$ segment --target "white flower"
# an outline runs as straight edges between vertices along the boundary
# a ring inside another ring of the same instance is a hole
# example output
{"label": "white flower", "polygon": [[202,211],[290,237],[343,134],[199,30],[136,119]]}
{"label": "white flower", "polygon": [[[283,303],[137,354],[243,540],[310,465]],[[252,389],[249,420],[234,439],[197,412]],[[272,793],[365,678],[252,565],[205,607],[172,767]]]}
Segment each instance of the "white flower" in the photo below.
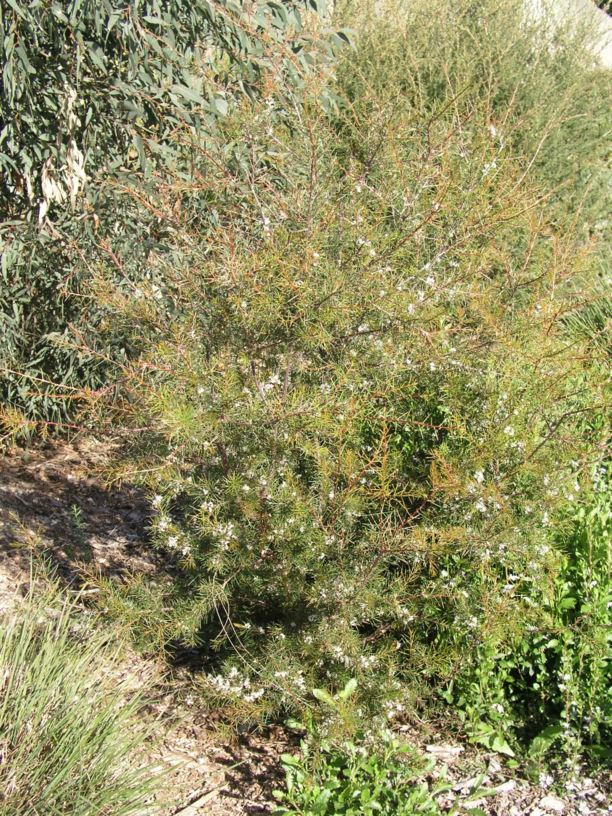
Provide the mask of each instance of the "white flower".
{"label": "white flower", "polygon": [[482,173],[483,177],[486,177],[491,171],[496,169],[497,168],[497,164],[496,160],[492,160],[492,161],[485,164],[483,168]]}
{"label": "white flower", "polygon": [[474,473],[474,477],[478,483],[482,483],[484,480],[484,472],[481,470],[479,470]]}
{"label": "white flower", "polygon": [[280,385],[281,381],[280,377],[278,373],[273,373],[263,387],[265,391],[268,391],[275,387],[275,386]]}
{"label": "white flower", "polygon": [[488,511],[486,506],[482,498],[480,498],[475,504],[476,509],[477,509],[483,514],[487,514]]}

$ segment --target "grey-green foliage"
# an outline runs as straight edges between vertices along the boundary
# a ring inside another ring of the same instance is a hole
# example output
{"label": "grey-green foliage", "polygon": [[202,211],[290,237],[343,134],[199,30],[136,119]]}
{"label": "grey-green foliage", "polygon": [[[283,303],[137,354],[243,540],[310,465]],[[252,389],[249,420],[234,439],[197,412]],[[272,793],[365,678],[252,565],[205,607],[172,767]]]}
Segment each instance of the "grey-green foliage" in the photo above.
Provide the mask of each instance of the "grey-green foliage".
{"label": "grey-green foliage", "polygon": [[298,4],[266,2],[247,12],[245,3],[169,0],[123,3],[110,0],[75,0],[49,3],[35,0],[27,5],[7,0],[1,11],[2,59],[0,162],[3,172],[3,203],[9,214],[21,214],[28,205],[45,207],[54,202],[60,204],[78,192],[81,166],[90,174],[100,167],[115,168],[127,165],[127,151],[132,145],[145,165],[146,140],[151,139],[150,149],[157,151],[177,126],[186,122],[197,131],[213,127],[217,116],[227,113],[229,89],[253,94],[271,55],[297,70],[306,50]]}
{"label": "grey-green foliage", "polygon": [[[153,0],[122,2],[115,0],[33,0],[27,3],[5,0],[0,5],[0,291],[0,398],[33,416],[60,419],[74,401],[54,399],[58,392],[68,398],[73,387],[98,385],[103,379],[108,360],[126,355],[119,337],[97,357],[66,345],[76,327],[87,334],[88,345],[100,346],[98,335],[90,326],[101,318],[95,304],[83,297],[82,284],[90,275],[98,255],[123,259],[116,269],[118,285],[129,286],[143,275],[148,251],[162,239],[155,214],[136,215],[124,188],[161,179],[165,167],[179,168],[188,178],[191,146],[213,131],[237,98],[256,96],[268,70],[284,72],[298,87],[305,72],[329,56],[336,34],[323,42],[306,22],[304,2],[261,2],[254,4],[224,0]],[[113,182],[102,191],[101,179]],[[315,0],[307,5],[317,11]],[[180,130],[181,140],[172,137]]]}
{"label": "grey-green foliage", "polygon": [[134,683],[121,667],[117,645],[112,639],[94,628],[72,603],[61,601],[54,591],[30,596],[26,602],[0,621],[0,816],[30,816],[35,813],[50,816],[143,816],[156,812],[150,800],[156,781],[155,773],[143,763],[142,750],[147,734],[142,721],[143,695],[151,686],[150,680],[139,676],[139,694],[134,692]]}

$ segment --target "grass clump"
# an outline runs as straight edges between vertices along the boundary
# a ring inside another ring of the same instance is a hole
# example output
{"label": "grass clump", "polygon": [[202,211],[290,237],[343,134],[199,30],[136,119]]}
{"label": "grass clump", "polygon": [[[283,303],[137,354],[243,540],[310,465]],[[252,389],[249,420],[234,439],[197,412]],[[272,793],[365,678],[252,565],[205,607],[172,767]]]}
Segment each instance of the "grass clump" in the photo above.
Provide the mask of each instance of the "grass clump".
{"label": "grass clump", "polygon": [[0,619],[0,815],[5,816],[128,816],[155,813],[151,798],[155,787],[155,774],[144,764],[143,753],[146,731],[142,718],[143,696],[150,681],[140,678],[140,689],[136,694],[133,680],[121,673],[116,642],[93,627],[81,613],[77,618],[75,603],[59,600],[54,591],[39,595],[31,594],[23,606],[17,606],[11,616]]}

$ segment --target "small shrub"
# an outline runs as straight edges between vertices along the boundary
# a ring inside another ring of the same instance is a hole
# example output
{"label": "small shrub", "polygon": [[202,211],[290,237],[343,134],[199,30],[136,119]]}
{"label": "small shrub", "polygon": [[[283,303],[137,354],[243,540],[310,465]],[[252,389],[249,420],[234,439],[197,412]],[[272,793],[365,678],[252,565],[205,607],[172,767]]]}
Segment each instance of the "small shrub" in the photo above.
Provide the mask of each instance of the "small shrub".
{"label": "small shrub", "polygon": [[[603,381],[588,337],[568,337],[566,317],[590,299],[596,276],[587,217],[567,220],[568,200],[552,200],[537,146],[566,115],[549,91],[570,59],[582,83],[601,79],[577,45],[551,50],[518,16],[500,16],[498,4],[440,2],[435,16],[426,3],[410,5],[415,34],[377,16],[337,71],[337,107],[322,110],[317,82],[298,99],[283,85],[271,87],[265,104],[235,112],[206,152],[194,159],[193,185],[168,178],[149,195],[156,209],[181,214],[175,225],[172,262],[160,254],[151,263],[164,288],[143,287],[134,299],[109,289],[109,306],[144,344],[143,356],[123,370],[110,416],[135,428],[123,474],[142,477],[153,495],[152,541],[177,562],[172,583],[115,589],[112,606],[158,643],[185,642],[203,647],[203,688],[235,718],[250,721],[312,708],[311,687],[343,688],[348,678],[357,678],[360,717],[395,720],[418,706],[435,705],[443,688],[472,727],[484,720],[493,750],[514,750],[508,742],[524,720],[495,717],[498,699],[480,699],[477,666],[550,629],[550,611],[563,571],[564,555],[556,539],[578,494],[585,495],[603,430],[585,433],[584,417],[602,411]],[[524,88],[522,59],[503,62],[515,50],[545,67]],[[193,213],[204,200],[212,215],[205,232]],[[573,163],[565,161],[554,172],[573,184]],[[484,66],[472,45],[480,36],[487,47]],[[544,95],[536,116],[530,105],[538,86]],[[439,23],[448,17],[444,43],[438,48]]]}
{"label": "small shrub", "polygon": [[0,619],[0,816],[29,816],[34,813],[50,816],[127,816],[154,813],[151,796],[155,786],[155,773],[143,764],[142,751],[147,732],[139,718],[147,682],[137,695],[128,678],[122,675],[116,645],[76,614],[74,604],[58,601],[55,593],[39,596],[31,595],[23,607],[18,607],[10,618]]}

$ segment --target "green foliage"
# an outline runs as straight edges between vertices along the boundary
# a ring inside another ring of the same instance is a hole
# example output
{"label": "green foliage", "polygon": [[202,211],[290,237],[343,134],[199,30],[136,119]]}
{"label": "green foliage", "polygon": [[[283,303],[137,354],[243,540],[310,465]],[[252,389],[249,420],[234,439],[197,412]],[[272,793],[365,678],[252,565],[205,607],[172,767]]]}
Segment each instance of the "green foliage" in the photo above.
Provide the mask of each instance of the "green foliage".
{"label": "green foliage", "polygon": [[[385,730],[378,739],[358,737],[340,742],[322,738],[318,728],[310,727],[301,745],[301,755],[285,754],[281,758],[286,774],[286,789],[275,791],[275,797],[283,803],[273,811],[277,814],[300,814],[304,816],[325,816],[329,814],[344,814],[348,816],[366,816],[373,813],[390,816],[415,816],[419,814],[438,814],[439,810],[422,776],[432,767],[418,760],[414,751],[394,738]],[[314,690],[314,694],[336,715],[342,716],[345,703],[354,693],[357,687],[356,681],[352,678],[334,698],[323,690]]]}
{"label": "green foliage", "polygon": [[92,626],[82,614],[76,617],[74,604],[59,601],[55,592],[29,596],[22,606],[0,620],[0,753],[0,815],[5,816],[26,816],[33,813],[43,813],[49,816],[133,816],[156,812],[150,800],[157,784],[155,772],[142,763],[142,750],[147,734],[140,716],[149,681],[140,676],[138,694],[129,676],[121,673],[117,646]]}
{"label": "green foliage", "polygon": [[296,75],[314,57],[305,47],[307,40],[298,4],[260,3],[248,8],[239,3],[173,0],[129,4],[86,0],[81,2],[4,4],[0,23],[3,42],[1,113],[3,201],[9,215],[22,216],[27,207],[37,207],[42,218],[53,204],[74,203],[88,175],[98,170],[146,164],[149,153],[167,155],[169,138],[179,125],[187,124],[193,135],[211,130],[228,109],[227,94],[238,89],[253,96],[272,56]]}
{"label": "green foliage", "polygon": [[[570,774],[578,770],[580,754],[585,751],[594,762],[606,761],[610,754],[610,727],[612,722],[610,660],[610,605],[611,601],[610,548],[611,511],[609,467],[603,457],[591,469],[591,482],[584,485],[584,494],[578,479],[574,482],[568,511],[558,521],[552,540],[560,555],[559,566],[551,592],[543,593],[538,600],[542,613],[540,627],[532,626],[503,648],[494,641],[477,648],[472,670],[465,673],[457,683],[452,682],[442,696],[457,707],[473,741],[506,753],[512,753],[504,737],[511,733],[527,745],[526,772],[536,779],[548,762],[562,756],[565,760],[565,771]],[[596,365],[608,366],[609,344],[606,330],[610,312],[607,291],[596,278],[590,300],[585,307],[571,314],[565,322],[570,336],[587,340]],[[606,414],[595,411],[584,424],[581,433],[605,440]]]}
{"label": "green foliage", "polygon": [[312,755],[306,742],[302,742],[302,757],[285,754],[282,759],[286,774],[286,792],[277,792],[277,796],[284,804],[275,809],[276,814],[300,814],[304,816],[326,816],[330,814],[344,814],[348,816],[365,816],[370,813],[391,816],[415,816],[419,814],[438,814],[439,810],[429,792],[426,783],[419,781],[419,775],[406,756],[411,751],[396,740],[390,739],[381,747],[368,749],[351,741],[338,748],[325,743]]}
{"label": "green foliage", "polygon": [[[347,23],[360,27],[359,50],[339,68],[341,80],[355,112],[356,123],[364,112],[375,109],[377,96],[394,94],[403,106],[410,103],[422,114],[419,137],[426,149],[441,116],[445,122],[452,116],[470,119],[462,152],[470,151],[469,133],[475,118],[485,116],[494,150],[489,160],[499,163],[512,154],[522,156],[526,174],[547,198],[547,218],[562,223],[569,220],[585,239],[605,233],[609,228],[607,193],[610,182],[608,135],[610,126],[610,72],[599,68],[590,48],[593,32],[572,21],[564,25],[557,14],[551,14],[553,23],[526,16],[524,3],[507,0],[496,2],[473,0],[452,4],[444,0],[406,5],[392,0],[385,5],[385,15],[378,14],[376,4],[346,0],[341,9]],[[364,154],[375,145],[376,134],[362,142],[358,123],[350,147]],[[350,137],[352,124],[345,120],[340,124]]]}
{"label": "green foliage", "polygon": [[517,733],[529,747],[527,753],[527,771],[536,777],[551,754],[560,753],[566,758],[566,770],[573,771],[582,751],[586,749],[594,760],[604,760],[609,753],[610,728],[612,721],[611,696],[609,611],[610,599],[610,532],[612,515],[610,509],[609,473],[598,468],[595,475],[595,493],[589,503],[579,509],[569,521],[568,530],[557,543],[563,554],[553,593],[540,599],[543,622],[503,648],[493,643],[478,647],[471,672],[467,672],[446,694],[446,699],[459,707],[473,741],[507,754],[509,746],[499,747],[506,733]]}

